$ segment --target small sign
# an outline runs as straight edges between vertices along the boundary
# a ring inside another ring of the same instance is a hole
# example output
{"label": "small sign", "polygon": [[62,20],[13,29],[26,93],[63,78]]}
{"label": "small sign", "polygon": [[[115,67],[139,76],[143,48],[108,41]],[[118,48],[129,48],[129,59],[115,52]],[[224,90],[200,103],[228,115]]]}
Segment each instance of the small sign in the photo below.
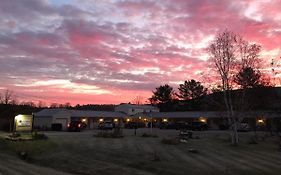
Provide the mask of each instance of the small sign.
{"label": "small sign", "polygon": [[25,131],[32,131],[33,120],[33,116],[31,115],[18,115],[16,116],[15,117],[15,130],[16,132]]}

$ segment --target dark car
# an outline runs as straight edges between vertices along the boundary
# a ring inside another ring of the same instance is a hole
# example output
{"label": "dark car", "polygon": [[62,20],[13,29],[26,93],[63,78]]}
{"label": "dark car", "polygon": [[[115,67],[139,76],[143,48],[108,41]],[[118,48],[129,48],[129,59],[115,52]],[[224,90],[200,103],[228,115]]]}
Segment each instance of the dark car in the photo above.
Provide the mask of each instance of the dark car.
{"label": "dark car", "polygon": [[163,122],[159,124],[159,129],[176,129],[177,127],[177,125],[173,122]]}
{"label": "dark car", "polygon": [[98,129],[107,130],[112,130],[114,126],[115,125],[111,122],[109,121],[105,121],[107,122],[100,123],[98,127],[100,128]]}
{"label": "dark car", "polygon": [[67,127],[68,131],[80,132],[83,128],[83,123],[79,121],[73,121],[69,123],[68,123]]}
{"label": "dark car", "polygon": [[194,130],[202,131],[203,130],[207,130],[208,128],[208,127],[207,123],[198,121],[194,121],[196,122],[192,122],[191,125],[191,129]]}
{"label": "dark car", "polygon": [[180,122],[176,122],[175,125],[177,126],[175,126],[177,130],[190,130],[191,129],[191,125],[187,122],[181,121]]}
{"label": "dark car", "polygon": [[145,123],[141,122],[130,122],[126,123],[124,127],[127,128],[131,129],[140,128],[144,128],[145,127]]}
{"label": "dark car", "polygon": [[247,132],[251,130],[251,129],[248,123],[240,123],[239,125],[238,123],[237,130],[237,131],[242,132]]}

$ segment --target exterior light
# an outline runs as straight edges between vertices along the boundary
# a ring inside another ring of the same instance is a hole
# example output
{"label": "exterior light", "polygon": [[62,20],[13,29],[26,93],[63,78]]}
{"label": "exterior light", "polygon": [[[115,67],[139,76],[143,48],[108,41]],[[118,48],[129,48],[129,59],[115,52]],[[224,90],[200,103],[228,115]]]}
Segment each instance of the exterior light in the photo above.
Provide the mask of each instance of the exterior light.
{"label": "exterior light", "polygon": [[130,122],[130,119],[128,118],[125,120],[128,122]]}
{"label": "exterior light", "polygon": [[114,118],[114,122],[118,122],[118,121],[117,117],[115,120]]}
{"label": "exterior light", "polygon": [[164,118],[163,121],[164,122],[168,122],[168,119]]}
{"label": "exterior light", "polygon": [[139,117],[139,119],[142,119],[142,117]]}
{"label": "exterior light", "polygon": [[82,122],[86,122],[86,118],[84,118],[83,117]]}
{"label": "exterior light", "polygon": [[102,118],[98,120],[100,121],[98,122],[103,122],[105,120]]}
{"label": "exterior light", "polygon": [[202,117],[200,117],[199,120],[201,122],[206,123],[206,119]]}
{"label": "exterior light", "polygon": [[258,119],[257,122],[259,124],[264,124],[265,120],[264,122],[264,119]]}
{"label": "exterior light", "polygon": [[146,117],[145,119],[144,117],[144,121],[147,121]]}

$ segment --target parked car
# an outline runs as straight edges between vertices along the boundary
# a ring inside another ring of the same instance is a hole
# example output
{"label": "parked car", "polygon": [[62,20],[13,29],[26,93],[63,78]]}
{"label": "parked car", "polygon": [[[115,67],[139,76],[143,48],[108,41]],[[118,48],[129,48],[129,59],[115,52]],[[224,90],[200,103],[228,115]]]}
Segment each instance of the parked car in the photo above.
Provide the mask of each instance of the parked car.
{"label": "parked car", "polygon": [[161,122],[159,125],[159,129],[176,129],[176,124],[173,122]]}
{"label": "parked car", "polygon": [[190,130],[191,129],[191,125],[187,122],[181,121],[180,122],[176,122],[175,125],[177,126],[175,126],[177,130]]}
{"label": "parked car", "polygon": [[222,130],[228,130],[229,128],[229,124],[223,123],[221,124],[219,124],[219,129]]}
{"label": "parked car", "polygon": [[237,131],[242,132],[247,132],[251,130],[251,129],[248,123],[240,123],[239,125],[238,123],[237,130]]}
{"label": "parked car", "polygon": [[106,121],[104,122],[99,124],[99,129],[106,130],[112,130],[114,126],[112,122],[110,121]]}
{"label": "parked car", "polygon": [[207,130],[208,128],[208,127],[207,123],[198,121],[195,121],[191,123],[191,129],[194,130],[202,131],[203,130]]}
{"label": "parked car", "polygon": [[73,121],[69,123],[68,123],[67,127],[68,131],[72,131],[79,132],[83,129],[83,126],[82,122],[78,121]]}
{"label": "parked car", "polygon": [[124,127],[127,128],[131,129],[140,128],[144,128],[145,127],[145,123],[141,122],[130,122],[126,123]]}

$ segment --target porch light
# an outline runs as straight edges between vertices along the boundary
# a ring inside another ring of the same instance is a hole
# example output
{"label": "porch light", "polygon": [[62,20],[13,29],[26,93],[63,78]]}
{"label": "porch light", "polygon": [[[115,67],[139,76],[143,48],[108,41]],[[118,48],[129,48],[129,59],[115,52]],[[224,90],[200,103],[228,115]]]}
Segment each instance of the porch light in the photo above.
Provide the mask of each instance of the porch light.
{"label": "porch light", "polygon": [[128,118],[127,117],[126,122],[130,122],[130,119]]}
{"label": "porch light", "polygon": [[114,122],[118,122],[118,121],[117,117],[115,120],[114,118]]}
{"label": "porch light", "polygon": [[263,124],[264,123],[264,119],[259,119],[256,121],[260,124]]}
{"label": "porch light", "polygon": [[82,122],[86,122],[86,118],[84,118],[83,117]]}
{"label": "porch light", "polygon": [[168,120],[169,119],[165,118],[164,117],[163,122],[168,122]]}
{"label": "porch light", "polygon": [[105,120],[102,118],[98,120],[100,121],[98,122],[103,122]]}
{"label": "porch light", "polygon": [[199,120],[201,122],[206,123],[206,119],[202,117],[200,117]]}

